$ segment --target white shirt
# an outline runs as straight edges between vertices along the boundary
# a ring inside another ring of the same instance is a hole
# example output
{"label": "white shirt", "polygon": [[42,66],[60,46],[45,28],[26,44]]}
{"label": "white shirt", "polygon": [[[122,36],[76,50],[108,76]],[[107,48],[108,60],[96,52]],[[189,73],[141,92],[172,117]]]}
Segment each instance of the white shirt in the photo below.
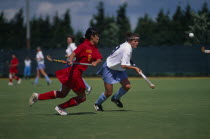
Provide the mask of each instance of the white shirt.
{"label": "white shirt", "polygon": [[[77,48],[75,44],[76,43],[71,43],[71,44],[67,46],[66,53],[68,56]],[[73,60],[74,61],[76,58],[73,59]],[[67,60],[69,59],[68,57]]]}
{"label": "white shirt", "polygon": [[113,51],[111,55],[107,58],[107,65],[110,69],[115,70],[121,71],[125,71],[126,69],[121,67],[121,65],[126,65],[130,66],[130,61],[132,54],[132,49],[131,45],[127,42],[126,42],[122,44],[121,45],[116,47]]}
{"label": "white shirt", "polygon": [[69,55],[77,48],[75,44],[76,43],[71,43],[71,44],[67,46],[66,53],[68,55]]}
{"label": "white shirt", "polygon": [[24,59],[25,66],[29,67],[30,65],[31,67],[31,60],[30,59],[26,59],[25,61]]}
{"label": "white shirt", "polygon": [[44,64],[44,57],[42,51],[38,51],[40,52],[37,52],[36,57],[38,65],[39,64]]}
{"label": "white shirt", "polygon": [[204,53],[210,53],[210,50],[205,50]]}

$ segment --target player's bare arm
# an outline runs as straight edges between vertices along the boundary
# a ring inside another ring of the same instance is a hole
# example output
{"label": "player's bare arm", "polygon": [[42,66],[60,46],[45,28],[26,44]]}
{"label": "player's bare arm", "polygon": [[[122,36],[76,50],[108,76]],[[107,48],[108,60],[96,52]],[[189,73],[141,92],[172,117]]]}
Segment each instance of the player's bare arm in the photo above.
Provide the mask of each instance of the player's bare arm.
{"label": "player's bare arm", "polygon": [[121,65],[122,68],[129,69],[133,69],[138,73],[143,71],[140,69],[140,68],[132,66],[125,65]]}
{"label": "player's bare arm", "polygon": [[103,61],[100,59],[97,60],[91,63],[93,65],[91,66],[96,66]]}
{"label": "player's bare arm", "polygon": [[69,57],[68,63],[69,62],[68,64],[71,65],[74,63],[72,62],[75,56],[76,56],[75,52],[72,52],[70,56]]}

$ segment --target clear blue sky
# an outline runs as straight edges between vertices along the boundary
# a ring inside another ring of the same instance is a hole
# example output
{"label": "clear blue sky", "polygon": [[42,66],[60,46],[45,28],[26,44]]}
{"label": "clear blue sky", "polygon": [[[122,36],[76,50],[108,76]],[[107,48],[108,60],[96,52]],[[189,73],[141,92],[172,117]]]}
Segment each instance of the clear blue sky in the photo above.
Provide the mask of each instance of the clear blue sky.
{"label": "clear blue sky", "polygon": [[[80,30],[84,32],[89,25],[89,22],[93,14],[97,13],[96,7],[99,1],[100,0],[30,0],[30,6],[31,8],[30,17],[34,16],[38,16],[43,15],[41,16],[51,15],[49,16],[55,15],[56,11],[57,11],[59,15],[63,15],[64,12],[68,9],[70,9],[71,18],[72,22],[72,26],[76,31]],[[200,10],[204,2],[208,2],[209,11],[210,9],[210,0],[101,0],[104,2],[105,10],[105,14],[111,16],[113,15],[116,16],[116,12],[119,6],[125,2],[129,3],[128,4],[127,11],[127,16],[129,17],[132,27],[135,28],[138,18],[142,16],[147,13],[153,18],[155,18],[160,9],[164,9],[164,12],[169,11],[172,15],[176,9],[177,5],[180,5],[184,9],[188,2],[194,11]],[[21,8],[23,8],[25,13],[25,4],[26,0],[0,0],[0,11],[4,11],[5,14],[8,19],[11,19],[17,11]]]}

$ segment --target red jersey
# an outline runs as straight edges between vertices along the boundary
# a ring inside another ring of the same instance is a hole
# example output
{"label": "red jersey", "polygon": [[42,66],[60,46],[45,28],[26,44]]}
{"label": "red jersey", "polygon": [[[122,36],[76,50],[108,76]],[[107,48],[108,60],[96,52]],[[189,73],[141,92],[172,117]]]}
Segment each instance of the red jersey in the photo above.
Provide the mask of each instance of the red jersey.
{"label": "red jersey", "polygon": [[[90,41],[87,39],[85,39],[83,43],[78,46],[74,51],[76,55],[76,59],[75,62],[84,63],[92,63],[92,62],[97,60],[98,59],[102,59],[102,56],[98,50],[99,49],[95,46],[97,45],[92,45]],[[83,71],[85,71],[86,70],[88,66],[82,65],[73,65],[75,66],[79,69]]]}
{"label": "red jersey", "polygon": [[19,62],[17,58],[15,58],[11,60],[11,64],[12,65],[11,67],[13,68],[18,66],[12,66],[14,65],[19,64]]}
{"label": "red jersey", "polygon": [[[10,73],[18,73],[17,66],[17,64],[19,64],[19,62],[17,58],[15,58],[11,60],[10,64],[11,66],[9,70]],[[14,66],[15,64],[16,66]]]}
{"label": "red jersey", "polygon": [[[56,71],[56,76],[63,85],[67,86],[71,89],[76,92],[84,92],[85,90],[85,85],[82,78],[83,71],[85,71],[86,70],[88,66],[82,65],[74,65],[67,68],[60,70]],[[86,63],[92,63],[92,62],[97,60],[98,59],[102,59],[102,56],[96,47],[96,45],[92,45],[90,41],[86,39],[85,40],[85,41],[74,50],[75,54],[76,54],[76,58],[75,62]]]}

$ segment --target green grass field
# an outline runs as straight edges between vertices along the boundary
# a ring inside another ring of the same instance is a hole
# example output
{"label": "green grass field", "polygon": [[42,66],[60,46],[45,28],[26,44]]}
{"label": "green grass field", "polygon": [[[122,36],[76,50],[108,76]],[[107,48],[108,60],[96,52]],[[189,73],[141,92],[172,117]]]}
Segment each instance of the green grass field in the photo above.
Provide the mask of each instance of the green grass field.
{"label": "green grass field", "polygon": [[[135,78],[131,79],[132,89],[121,99],[124,105],[124,109],[120,109],[108,99],[103,105],[105,112],[94,112],[93,104],[102,92],[104,90],[102,80],[98,78],[93,79],[87,78],[86,80],[93,88],[93,90],[89,96],[87,96],[87,101],[79,106],[67,109],[70,114],[71,115],[63,116],[58,115],[54,109],[55,106],[67,100],[73,96],[75,96],[73,92],[70,92],[66,98],[43,101],[39,101],[31,107],[28,106],[28,100],[33,91],[43,93],[47,91],[56,90],[60,88],[59,82],[54,78],[52,86],[47,86],[45,80],[41,79],[38,86],[32,86],[32,80],[28,81],[24,80],[21,85],[8,86],[7,84],[8,80],[1,79],[0,84],[0,139],[8,139],[12,138],[17,139],[80,139],[87,139],[144,139],[210,139],[210,78],[152,78],[151,81],[156,85],[156,89],[150,89],[144,80]],[[120,85],[115,85],[115,92],[119,86]]]}

